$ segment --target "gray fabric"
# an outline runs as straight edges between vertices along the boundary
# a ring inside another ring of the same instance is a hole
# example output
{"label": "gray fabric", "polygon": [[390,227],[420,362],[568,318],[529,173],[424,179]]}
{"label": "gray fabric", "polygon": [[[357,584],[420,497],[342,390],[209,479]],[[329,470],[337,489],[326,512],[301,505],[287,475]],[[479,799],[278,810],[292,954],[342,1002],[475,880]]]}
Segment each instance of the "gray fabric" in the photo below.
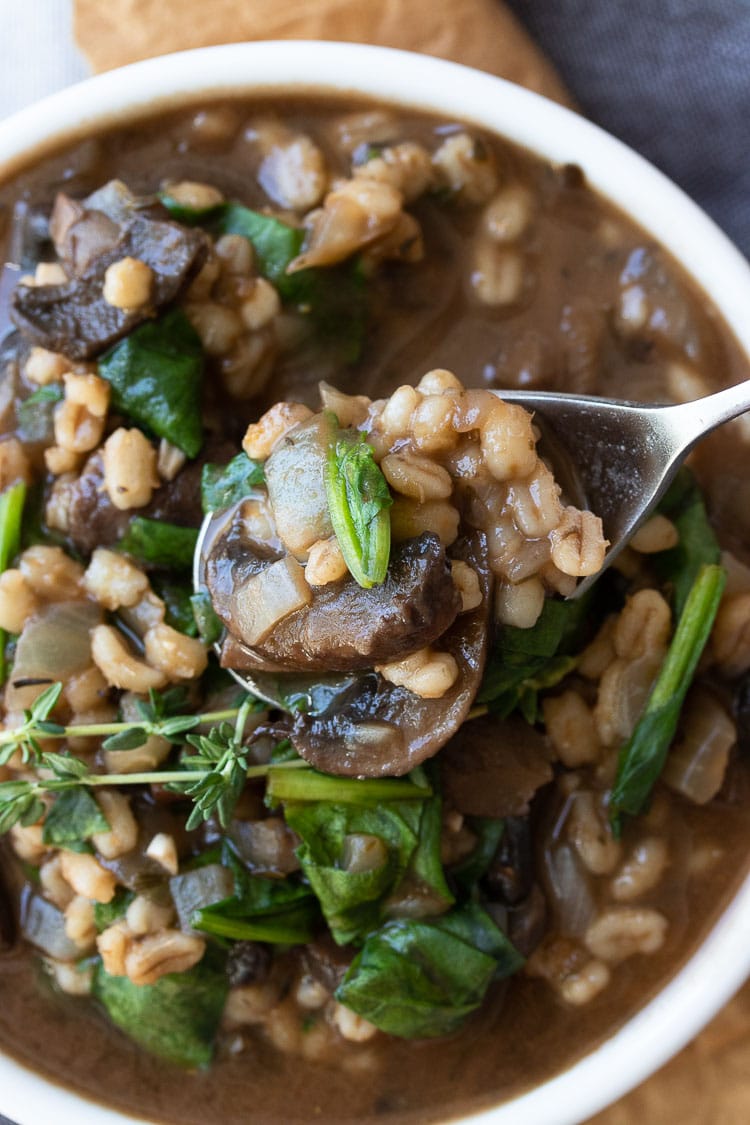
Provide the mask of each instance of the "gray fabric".
{"label": "gray fabric", "polygon": [[750,3],[746,0],[597,0],[508,0],[509,5],[555,64],[586,114],[643,154],[685,189],[729,234],[746,255],[750,257]]}

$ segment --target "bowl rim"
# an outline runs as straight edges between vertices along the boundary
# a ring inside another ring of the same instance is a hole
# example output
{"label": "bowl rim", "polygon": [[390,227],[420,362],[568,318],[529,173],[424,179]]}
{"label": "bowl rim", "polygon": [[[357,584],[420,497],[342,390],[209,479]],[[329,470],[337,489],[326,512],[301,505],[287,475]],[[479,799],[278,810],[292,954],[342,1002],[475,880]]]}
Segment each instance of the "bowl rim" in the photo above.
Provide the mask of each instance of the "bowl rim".
{"label": "bowl rim", "polygon": [[[154,105],[172,108],[213,96],[282,92],[366,96],[473,123],[502,135],[554,164],[574,163],[582,168],[590,184],[665,246],[713,301],[746,355],[750,357],[750,265],[713,221],[660,171],[621,142],[573,111],[505,80],[440,58],[371,45],[311,40],[279,40],[212,46],[149,59],[84,80],[24,109],[0,123],[0,179],[5,180],[23,168],[25,154],[42,154],[74,134],[87,135],[97,128],[141,116]],[[750,972],[750,879],[748,875],[693,956],[643,1008],[592,1052],[556,1076],[505,1103],[458,1118],[465,1125],[576,1125],[625,1094],[666,1062],[706,1024],[742,984]],[[139,1120],[57,1085],[6,1055],[0,1054],[1,1111],[13,1115],[18,1125],[33,1125],[53,1114],[59,1125],[130,1125]]]}

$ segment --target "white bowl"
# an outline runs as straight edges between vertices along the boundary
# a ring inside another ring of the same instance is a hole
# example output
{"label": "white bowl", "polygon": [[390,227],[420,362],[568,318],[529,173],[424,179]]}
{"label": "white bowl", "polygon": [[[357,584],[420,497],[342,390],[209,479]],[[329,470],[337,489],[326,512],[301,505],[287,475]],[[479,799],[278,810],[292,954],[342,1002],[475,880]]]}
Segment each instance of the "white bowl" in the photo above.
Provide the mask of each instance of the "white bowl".
{"label": "white bowl", "polygon": [[[4,175],[55,141],[145,111],[156,102],[178,105],[182,96],[263,92],[331,92],[362,94],[469,121],[503,135],[552,162],[579,164],[593,188],[618,205],[673,254],[713,300],[745,351],[750,355],[750,266],[709,218],[660,172],[620,142],[581,117],[515,85],[456,64],[399,51],[353,44],[294,41],[227,45],[152,59],[93,78],[52,96],[0,124],[0,166]],[[748,877],[696,953],[658,995],[603,1044],[565,1072],[512,1101],[462,1120],[473,1125],[574,1125],[623,1095],[673,1056],[711,1019],[750,974],[750,881]],[[56,1125],[132,1125],[134,1119],[81,1098],[49,1082],[6,1057],[0,1056],[0,1110],[24,1125],[55,1120]]]}

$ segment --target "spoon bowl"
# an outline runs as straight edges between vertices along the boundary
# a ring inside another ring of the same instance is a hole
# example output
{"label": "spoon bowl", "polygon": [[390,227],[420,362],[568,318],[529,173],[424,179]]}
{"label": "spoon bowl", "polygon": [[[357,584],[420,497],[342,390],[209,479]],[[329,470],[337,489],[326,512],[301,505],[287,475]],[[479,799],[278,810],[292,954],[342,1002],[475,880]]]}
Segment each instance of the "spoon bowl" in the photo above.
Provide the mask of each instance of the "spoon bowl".
{"label": "spoon bowl", "polygon": [[[661,500],[691,449],[714,429],[750,409],[750,380],[692,402],[675,405],[651,405],[568,393],[516,390],[497,391],[498,397],[534,412],[540,424],[544,446],[565,495],[577,506],[588,508],[601,518],[609,544],[601,569],[581,579],[569,599],[580,598],[616,559]],[[264,671],[253,673],[228,669],[233,678],[247,690],[273,706],[289,711],[303,704],[309,710],[316,707],[316,696],[323,690],[323,707],[330,705],[333,694],[345,687],[349,677],[333,675],[322,677],[286,674],[281,678]],[[196,593],[206,589],[205,571],[208,553],[229,518],[227,512],[206,515],[194,551],[193,582]]]}
{"label": "spoon bowl", "polygon": [[675,405],[653,405],[566,393],[505,390],[495,392],[505,401],[518,404],[538,416],[547,453],[553,464],[556,476],[574,503],[589,509],[601,518],[609,546],[600,570],[580,580],[570,598],[580,597],[616,559],[659,503],[691,449],[714,429],[750,409],[750,380],[692,402]]}

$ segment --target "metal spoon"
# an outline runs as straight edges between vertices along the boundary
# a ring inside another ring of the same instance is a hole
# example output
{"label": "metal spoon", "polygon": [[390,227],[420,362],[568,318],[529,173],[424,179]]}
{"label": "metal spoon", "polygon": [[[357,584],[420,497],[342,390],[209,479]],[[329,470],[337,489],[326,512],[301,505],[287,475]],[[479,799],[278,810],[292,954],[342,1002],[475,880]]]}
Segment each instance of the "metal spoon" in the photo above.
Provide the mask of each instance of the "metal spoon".
{"label": "metal spoon", "polygon": [[581,580],[571,597],[580,597],[625,548],[636,531],[653,512],[690,450],[715,428],[750,409],[750,380],[705,397],[680,405],[651,405],[564,393],[503,390],[496,392],[504,401],[516,403],[537,414],[544,441],[558,480],[566,473],[569,480],[563,482],[574,503],[588,507],[603,520],[604,533],[610,543],[601,570]]}
{"label": "metal spoon", "polygon": [[[581,580],[570,598],[580,597],[614,561],[659,502],[691,448],[713,429],[750,409],[750,380],[701,399],[682,405],[652,405],[565,393],[504,390],[495,392],[505,401],[516,403],[536,414],[543,433],[544,450],[552,461],[557,479],[575,505],[588,507],[602,518],[605,536],[611,541],[601,570]],[[321,677],[296,676],[283,678],[290,683],[284,692],[278,677],[263,673],[230,673],[249,690],[276,706],[289,707],[289,690],[298,700],[313,691]],[[196,545],[194,560],[194,589],[205,589],[205,562],[207,553],[227,516],[207,515]],[[326,691],[336,693],[342,677],[327,677]]]}

